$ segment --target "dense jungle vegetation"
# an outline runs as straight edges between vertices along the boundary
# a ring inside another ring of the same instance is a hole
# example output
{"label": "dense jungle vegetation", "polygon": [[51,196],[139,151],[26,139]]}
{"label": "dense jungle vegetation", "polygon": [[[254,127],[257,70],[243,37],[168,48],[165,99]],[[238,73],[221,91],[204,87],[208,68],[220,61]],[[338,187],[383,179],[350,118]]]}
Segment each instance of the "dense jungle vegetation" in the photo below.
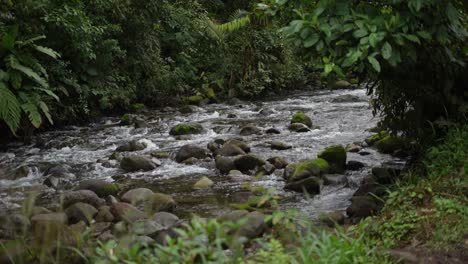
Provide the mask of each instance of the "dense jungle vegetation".
{"label": "dense jungle vegetation", "polygon": [[[240,217],[233,222],[194,217],[173,231],[167,240],[155,246],[142,240],[137,243],[114,240],[87,244],[90,233],[80,233],[70,239],[72,246],[61,246],[57,233],[52,242],[29,245],[24,230],[17,230],[21,239],[0,244],[0,257],[6,255],[11,263],[59,263],[72,260],[77,263],[394,263],[447,263],[467,259],[468,209],[468,87],[468,3],[462,0],[392,0],[376,1],[336,0],[153,0],[2,0],[0,6],[0,141],[27,140],[33,134],[65,125],[83,124],[105,115],[119,115],[147,108],[226,102],[235,98],[251,100],[279,94],[295,89],[338,88],[340,82],[365,87],[370,98],[370,106],[380,122],[365,147],[377,146],[379,152],[396,156],[402,152],[410,167],[387,179],[362,183],[373,188],[362,197],[377,209],[362,217],[351,217],[345,222],[323,216],[319,220],[328,227],[300,217],[298,210],[283,211],[273,190],[249,186],[258,196],[246,202],[249,214],[262,212],[261,225],[267,231],[251,238],[242,228],[247,220]],[[293,177],[300,169],[333,172],[322,152],[312,164],[302,162],[293,167]],[[298,112],[290,123],[302,123],[306,130],[313,129],[312,120]],[[202,130],[201,126],[181,125],[178,130]],[[170,130],[172,136],[183,136],[186,131]],[[26,201],[25,215],[32,215],[31,206]],[[344,170],[348,148],[338,147],[344,154]],[[213,159],[224,143],[214,146]],[[246,156],[248,152],[236,145],[236,150]],[[15,254],[21,249],[28,254]]]}

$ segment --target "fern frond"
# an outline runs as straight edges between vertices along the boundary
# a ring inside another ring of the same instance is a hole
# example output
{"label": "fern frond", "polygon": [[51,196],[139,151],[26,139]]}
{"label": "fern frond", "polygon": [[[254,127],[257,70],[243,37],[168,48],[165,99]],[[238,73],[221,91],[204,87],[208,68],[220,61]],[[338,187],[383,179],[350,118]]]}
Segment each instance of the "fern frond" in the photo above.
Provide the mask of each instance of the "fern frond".
{"label": "fern frond", "polygon": [[243,17],[248,16],[249,13],[246,11],[241,9],[237,9],[237,10],[233,12],[229,18],[229,21],[233,21],[239,19]]}
{"label": "fern frond", "polygon": [[51,116],[50,113],[48,106],[42,101],[39,101],[38,104],[39,107],[42,111],[46,117],[48,119],[49,123],[53,125],[54,124]]}
{"label": "fern frond", "polygon": [[221,41],[225,39],[225,34],[218,28],[219,26],[217,25],[212,21],[208,19],[207,24],[206,22],[207,27],[206,28],[207,32],[212,38],[218,40],[216,41]]}
{"label": "fern frond", "polygon": [[32,44],[37,41],[43,39],[47,38],[43,35],[39,35],[41,36],[34,37],[24,41],[16,41],[17,44],[21,47],[26,46]]}
{"label": "fern frond", "polygon": [[52,97],[57,101],[60,101],[59,97],[51,90],[46,88],[37,87],[33,87],[33,89],[44,92],[48,95]]}
{"label": "fern frond", "polygon": [[17,99],[15,95],[9,90],[3,82],[0,82],[0,117],[7,125],[14,135],[19,126],[21,118],[21,111],[20,104]]}
{"label": "fern frond", "polygon": [[250,16],[243,16],[245,17],[238,18],[229,22],[219,25],[216,27],[222,32],[231,32],[236,31],[249,25],[251,21]]}
{"label": "fern frond", "polygon": [[50,48],[37,45],[33,45],[34,48],[38,51],[55,59],[60,58],[60,54],[52,49]]}
{"label": "fern frond", "polygon": [[44,79],[40,76],[35,71],[28,67],[21,65],[17,58],[12,54],[10,54],[6,59],[12,69],[19,71],[23,73],[30,78],[35,81],[43,87],[48,87],[48,85],[45,79]]}
{"label": "fern frond", "polygon": [[42,118],[38,108],[32,101],[27,102],[29,103],[23,104],[22,103],[21,107],[26,114],[27,114],[29,119],[31,123],[34,127],[39,128],[42,123]]}

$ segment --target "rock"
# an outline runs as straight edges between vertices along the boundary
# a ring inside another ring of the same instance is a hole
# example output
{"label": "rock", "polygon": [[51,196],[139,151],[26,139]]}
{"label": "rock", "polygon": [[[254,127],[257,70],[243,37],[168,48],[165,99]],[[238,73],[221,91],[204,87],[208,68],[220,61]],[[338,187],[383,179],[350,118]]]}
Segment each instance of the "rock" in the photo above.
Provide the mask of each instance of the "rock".
{"label": "rock", "polygon": [[402,149],[406,148],[408,144],[406,140],[400,137],[392,136],[386,136],[380,140],[375,143],[376,146],[378,151],[385,154],[391,154],[400,149]]}
{"label": "rock", "polygon": [[207,177],[205,176],[204,176],[194,184],[193,188],[197,190],[200,189],[204,189],[211,188],[214,184],[214,182]]}
{"label": "rock", "polygon": [[187,135],[194,134],[201,134],[203,131],[203,129],[201,125],[195,124],[179,124],[175,126],[170,130],[169,134],[173,136]]}
{"label": "rock", "polygon": [[129,156],[123,158],[120,164],[120,167],[124,170],[128,172],[143,171],[150,171],[156,169],[157,165],[151,160],[145,157],[139,156]]}
{"label": "rock", "polygon": [[[0,218],[0,242],[2,238],[9,238],[14,239],[26,235],[31,225],[30,220],[25,215],[21,214],[14,213],[14,214],[2,216]],[[1,246],[0,247],[1,252]],[[1,241],[0,244],[1,245]]]}
{"label": "rock", "polygon": [[265,222],[265,215],[259,212],[255,211],[250,213],[249,213],[245,216],[246,222],[237,230],[236,235],[242,237],[247,237],[245,238],[252,239],[258,237],[266,230],[267,226]]}
{"label": "rock", "polygon": [[161,193],[154,193],[148,201],[147,199],[144,203],[144,208],[146,212],[150,213],[163,211],[168,212],[172,212],[174,211],[176,207],[176,203],[173,198],[169,195]]}
{"label": "rock", "polygon": [[223,156],[229,157],[230,156],[234,156],[243,155],[247,153],[244,150],[237,146],[233,144],[231,144],[225,143],[217,152],[216,150],[216,154]]}
{"label": "rock", "polygon": [[121,117],[119,125],[124,126],[129,126],[133,123],[133,119],[135,119],[131,116],[133,115],[127,114],[125,114]]}
{"label": "rock", "polygon": [[320,182],[318,178],[314,177],[311,177],[288,183],[285,185],[284,189],[299,192],[306,192],[309,194],[319,194],[320,192]]}
{"label": "rock", "polygon": [[112,234],[111,230],[108,230],[104,232],[97,237],[97,240],[103,242],[107,242],[113,240],[115,241],[116,239],[114,235]]}
{"label": "rock", "polygon": [[136,141],[131,141],[119,146],[116,150],[118,152],[128,152],[144,150],[147,147],[146,144]]}
{"label": "rock", "polygon": [[43,184],[49,187],[56,189],[61,189],[71,184],[71,182],[75,180],[76,176],[72,173],[70,172],[71,168],[70,166],[61,164],[49,168],[44,172],[45,178]]}
{"label": "rock", "polygon": [[185,114],[190,114],[196,112],[196,110],[197,110],[195,106],[191,105],[185,105],[183,106],[182,106],[178,109],[180,113]]}
{"label": "rock", "polygon": [[260,115],[267,116],[274,114],[275,114],[275,111],[272,109],[268,108],[264,108],[260,110],[259,113]]}
{"label": "rock", "polygon": [[250,146],[245,142],[243,140],[235,139],[230,139],[224,143],[223,142],[223,146],[225,144],[234,145],[242,149],[245,153],[249,153],[251,150]]}
{"label": "rock", "polygon": [[102,206],[98,208],[98,211],[95,217],[96,222],[114,222],[115,218],[113,214],[112,215],[110,206]]}
{"label": "rock", "polygon": [[353,195],[354,196],[359,196],[374,195],[378,197],[383,197],[387,192],[386,188],[383,186],[379,184],[370,182],[371,183],[365,183],[360,185],[359,187]]}
{"label": "rock", "polygon": [[276,150],[287,150],[292,148],[292,146],[280,141],[274,141],[270,143],[270,145],[271,149]]}
{"label": "rock", "polygon": [[288,128],[291,131],[301,133],[305,132],[309,132],[310,130],[307,126],[301,123],[293,123],[289,125]]}
{"label": "rock", "polygon": [[329,88],[333,90],[342,89],[348,89],[352,88],[352,84],[350,82],[343,80],[338,80],[329,87]]}
{"label": "rock", "polygon": [[132,204],[136,204],[141,201],[148,200],[155,193],[151,190],[146,188],[135,188],[137,189],[132,189],[124,193],[121,198],[122,201],[125,202]]}
{"label": "rock", "polygon": [[343,146],[339,145],[335,145],[337,146],[332,146],[327,148],[323,151],[318,154],[317,156],[325,160],[329,163],[330,167],[330,172],[342,173],[345,169],[346,167],[346,163],[347,155],[345,150]]}
{"label": "rock", "polygon": [[376,142],[381,140],[386,137],[390,135],[389,134],[387,131],[382,131],[378,133],[365,139],[365,141],[369,146],[373,146]]}
{"label": "rock", "polygon": [[268,162],[265,163],[265,164],[260,167],[256,173],[256,176],[260,176],[269,175],[273,173],[276,169],[276,167],[270,163]]}
{"label": "rock", "polygon": [[184,101],[189,104],[192,105],[201,105],[204,99],[201,95],[195,95],[193,96],[189,96],[184,98]]}
{"label": "rock", "polygon": [[127,222],[121,221],[116,223],[115,223],[112,228],[112,233],[115,235],[120,237],[121,236],[128,234]]}
{"label": "rock", "polygon": [[147,125],[145,121],[141,119],[137,118],[135,118],[134,121],[134,128],[136,129],[143,128],[147,127]]}
{"label": "rock", "polygon": [[[312,128],[313,124],[311,118],[303,113],[302,112],[298,112],[294,114],[291,120],[291,125],[296,123],[300,123],[305,125],[309,128]],[[297,132],[299,132],[298,130]]]}
{"label": "rock", "polygon": [[276,169],[281,169],[285,168],[288,164],[288,163],[284,158],[280,157],[271,157],[273,158],[269,158],[267,161],[273,165]]}
{"label": "rock", "polygon": [[193,157],[199,159],[203,159],[209,156],[208,152],[205,148],[199,147],[195,145],[183,145],[179,150],[176,155],[175,160],[180,163],[181,162]]}
{"label": "rock", "polygon": [[390,258],[396,262],[394,263],[409,264],[421,264],[425,263],[424,259],[423,259],[419,257],[415,254],[409,251],[403,250],[390,250],[389,253]]}
{"label": "rock", "polygon": [[111,160],[116,160],[120,162],[123,158],[123,155],[121,153],[115,152],[108,158]]}
{"label": "rock", "polygon": [[1,178],[4,178],[8,180],[16,180],[22,178],[24,178],[28,176],[31,170],[28,166],[24,165],[18,166],[15,170],[10,173],[8,173],[3,177]]}
{"label": "rock", "polygon": [[349,94],[344,94],[346,95],[341,95],[336,97],[331,100],[332,103],[351,103],[363,101],[357,96]]}
{"label": "rock", "polygon": [[43,207],[35,206],[34,206],[31,211],[30,217],[40,214],[46,214],[51,213],[53,212],[48,209]]}
{"label": "rock", "polygon": [[226,174],[230,172],[229,171],[236,169],[236,167],[234,163],[234,158],[230,157],[217,156],[215,160],[216,167],[222,174]]}
{"label": "rock", "polygon": [[362,156],[367,156],[371,154],[370,152],[366,151],[360,151],[358,154]]}
{"label": "rock", "polygon": [[215,142],[210,142],[207,144],[207,148],[213,153],[216,153],[221,147],[221,145]]}
{"label": "rock", "polygon": [[251,154],[245,154],[247,155],[242,155],[234,159],[234,162],[235,168],[243,172],[246,172],[250,170],[253,170],[265,164],[265,161],[264,161],[256,156]]}
{"label": "rock", "polygon": [[234,119],[232,118],[237,118],[237,115],[233,114],[234,113],[229,113],[227,116],[227,118]]}
{"label": "rock", "polygon": [[348,216],[354,218],[362,218],[374,215],[381,209],[381,204],[377,201],[371,197],[367,196],[356,196],[352,198],[351,202],[352,202],[350,206],[348,207],[346,211]]}
{"label": "rock", "polygon": [[289,179],[290,179],[299,163],[292,163],[294,164],[289,164],[284,168],[283,175],[283,179],[287,181]]}
{"label": "rock", "polygon": [[310,160],[301,162],[295,165],[294,170],[290,177],[287,178],[287,182],[291,182],[300,180],[313,176],[321,176],[329,171],[329,165],[327,161],[323,159],[317,158],[319,159]]}
{"label": "rock", "polygon": [[356,153],[357,153],[362,150],[362,147],[358,145],[353,143],[354,144],[348,144],[345,149],[347,152]]}
{"label": "rock", "polygon": [[235,210],[225,214],[218,218],[219,221],[222,222],[231,222],[235,223],[244,218],[249,212],[246,210]]}
{"label": "rock", "polygon": [[263,132],[260,129],[252,125],[249,125],[242,127],[240,131],[240,135],[244,136],[257,135],[261,134]]}
{"label": "rock", "polygon": [[230,171],[229,172],[229,177],[232,182],[245,182],[252,181],[252,177],[248,175],[243,174],[241,171],[237,170],[232,170]]}
{"label": "rock", "polygon": [[365,164],[361,162],[357,161],[349,160],[351,161],[348,161],[346,165],[346,169],[349,170],[356,171],[361,169],[365,167]]}
{"label": "rock", "polygon": [[105,200],[98,197],[93,191],[87,190],[80,190],[76,191],[72,191],[66,192],[62,195],[63,203],[63,208],[67,208],[71,205],[79,202],[89,204],[97,208],[105,204]]}
{"label": "rock", "polygon": [[30,219],[33,227],[34,234],[42,241],[46,242],[50,242],[52,240],[56,240],[59,234],[65,227],[68,223],[68,219],[66,213],[52,213],[48,214],[42,214],[36,215]]}
{"label": "rock", "polygon": [[120,188],[117,184],[108,182],[101,180],[92,179],[90,180],[86,180],[79,183],[75,190],[88,190],[92,191],[98,195],[100,197],[106,197],[110,195],[115,195],[119,192]]}
{"label": "rock", "polygon": [[132,205],[127,203],[123,203],[121,202],[119,203],[115,203],[111,205],[111,213],[113,214],[117,221],[124,221],[128,223],[132,223],[138,220],[140,220],[146,218],[146,215],[141,211]]}
{"label": "rock", "polygon": [[151,219],[155,221],[159,224],[165,228],[169,228],[174,226],[180,222],[179,218],[175,215],[167,212],[158,212],[154,214]]}
{"label": "rock", "polygon": [[95,238],[98,237],[107,231],[109,231],[111,227],[112,224],[108,222],[96,222],[98,223],[93,223],[90,227],[90,232],[91,236]]}
{"label": "rock", "polygon": [[400,174],[400,170],[398,169],[386,167],[376,167],[372,168],[372,174],[375,178],[378,183],[385,185],[394,183],[396,179]]}
{"label": "rock", "polygon": [[200,160],[194,157],[190,157],[192,158],[189,158],[181,162],[182,164],[189,165],[194,165],[200,162]]}
{"label": "rock", "polygon": [[280,130],[279,130],[275,128],[268,128],[265,132],[268,134],[281,134]]}
{"label": "rock", "polygon": [[319,221],[330,227],[334,227],[337,225],[343,225],[345,221],[345,216],[340,212],[333,212],[331,213],[323,214],[319,216]]}
{"label": "rock", "polygon": [[74,224],[79,222],[82,221],[88,224],[88,225],[93,221],[94,217],[98,212],[98,210],[91,205],[84,203],[79,202],[72,205],[65,209],[65,213],[67,214],[68,220],[70,224]]}
{"label": "rock", "polygon": [[149,154],[153,157],[159,159],[168,159],[170,157],[170,153],[165,151],[153,151]]}
{"label": "rock", "polygon": [[348,183],[347,177],[345,175],[337,174],[329,174],[324,176],[323,175],[324,184],[327,185],[339,185]]}
{"label": "rock", "polygon": [[131,231],[133,234],[147,236],[151,237],[152,236],[156,236],[158,232],[163,230],[165,229],[162,225],[155,221],[150,219],[145,219],[143,220],[139,220],[131,224]]}

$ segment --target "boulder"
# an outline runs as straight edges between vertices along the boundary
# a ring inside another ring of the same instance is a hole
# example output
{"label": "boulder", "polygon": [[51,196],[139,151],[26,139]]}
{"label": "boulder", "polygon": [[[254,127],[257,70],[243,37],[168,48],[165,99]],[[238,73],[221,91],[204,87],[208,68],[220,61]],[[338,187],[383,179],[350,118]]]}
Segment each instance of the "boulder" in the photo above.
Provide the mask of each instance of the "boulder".
{"label": "boulder", "polygon": [[62,194],[63,204],[63,208],[66,208],[73,204],[78,203],[84,203],[89,204],[97,208],[105,204],[105,200],[98,197],[97,194],[92,191],[88,190],[79,190],[75,191],[72,191],[66,192]]}
{"label": "boulder", "polygon": [[242,127],[240,131],[240,135],[244,136],[257,135],[262,133],[262,131],[258,128],[252,125],[249,125]]}
{"label": "boulder", "polygon": [[173,136],[187,135],[194,134],[201,134],[203,131],[203,129],[201,125],[195,124],[179,124],[175,126],[170,130],[169,134]]}
{"label": "boulder", "polygon": [[134,234],[138,235],[147,236],[149,237],[156,236],[158,232],[159,232],[166,229],[165,228],[155,220],[147,219],[142,219],[132,223],[130,231]]}
{"label": "boulder", "polygon": [[95,217],[96,222],[114,222],[115,218],[113,214],[112,215],[110,206],[102,206],[98,208],[98,211]]}
{"label": "boulder", "polygon": [[351,160],[347,162],[346,167],[347,170],[356,171],[360,170],[366,166],[365,164],[359,161],[358,161]]}
{"label": "boulder", "polygon": [[233,223],[237,222],[245,217],[245,216],[250,213],[246,210],[234,210],[219,217],[218,220],[221,222],[233,222]]}
{"label": "boulder", "polygon": [[288,129],[291,131],[300,133],[309,132],[310,130],[307,126],[301,123],[293,123],[288,126]]}
{"label": "boulder", "polygon": [[354,218],[362,218],[374,215],[378,212],[379,212],[382,206],[380,202],[379,202],[375,199],[369,196],[354,196],[351,201],[351,205],[348,207],[346,211],[348,216]]}
{"label": "boulder", "polygon": [[346,167],[346,163],[347,155],[345,150],[343,146],[339,145],[335,145],[337,146],[332,146],[327,148],[323,151],[318,154],[317,156],[322,159],[326,160],[329,163],[330,167],[330,172],[342,173],[345,169]]}
{"label": "boulder", "polygon": [[252,239],[261,236],[266,229],[267,227],[265,219],[266,219],[265,215],[259,212],[255,211],[250,213],[249,213],[245,216],[246,222],[237,230],[236,235],[236,236],[245,237],[249,239]]}
{"label": "boulder", "polygon": [[376,142],[381,140],[386,137],[390,135],[389,134],[387,131],[380,131],[380,132],[376,134],[365,139],[366,144],[368,144],[368,146],[373,146]]}
{"label": "boulder", "polygon": [[348,183],[347,177],[345,175],[337,174],[329,174],[323,176],[324,184],[325,185],[339,185]]}
{"label": "boulder", "polygon": [[290,182],[301,180],[312,176],[321,176],[329,171],[329,165],[327,161],[323,159],[317,158],[319,159],[310,160],[301,162],[297,164],[294,168],[294,170],[290,177],[287,178],[287,181]]}
{"label": "boulder", "polygon": [[104,181],[105,180],[89,179],[91,180],[87,180],[81,181],[75,189],[76,190],[88,190],[92,191],[98,195],[100,197],[106,197],[110,195],[115,195],[119,192],[120,188],[117,184]]}
{"label": "boulder", "polygon": [[337,225],[343,225],[345,221],[345,217],[343,213],[339,212],[330,212],[332,213],[323,214],[319,216],[319,220],[324,224],[330,227],[334,227]]}
{"label": "boulder", "polygon": [[111,213],[113,214],[117,221],[124,221],[128,223],[132,223],[138,220],[140,220],[146,218],[146,215],[141,211],[132,205],[127,203],[123,203],[121,202],[119,203],[115,203],[111,205]]}
{"label": "boulder", "polygon": [[191,105],[186,105],[182,106],[178,109],[180,113],[185,114],[190,114],[196,112],[197,108],[195,106]]}
{"label": "boulder", "polygon": [[184,98],[184,101],[189,104],[192,105],[201,105],[204,100],[203,96],[199,95],[195,95],[193,96],[189,96]]}
{"label": "boulder", "polygon": [[234,145],[242,149],[245,153],[249,153],[251,150],[250,146],[245,142],[243,140],[237,139],[230,139],[225,142],[221,144],[226,145],[226,144],[233,145]]}
{"label": "boulder", "polygon": [[16,180],[22,178],[24,178],[28,176],[31,170],[28,166],[24,165],[22,165],[11,171],[13,172],[8,173],[1,178],[3,178],[9,180]]}
{"label": "boulder", "polygon": [[117,147],[116,151],[119,152],[128,152],[144,150],[147,147],[146,144],[136,141],[131,141]]}
{"label": "boulder", "polygon": [[196,146],[197,145],[183,145],[179,150],[176,155],[175,160],[180,163],[190,158],[204,159],[205,158],[209,156],[208,150],[204,148]]}
{"label": "boulder", "polygon": [[166,212],[157,212],[150,218],[155,221],[159,224],[165,228],[169,228],[174,226],[180,222],[180,220],[176,215]]}
{"label": "boulder", "polygon": [[372,174],[375,178],[378,183],[381,184],[385,185],[394,183],[397,178],[400,174],[400,170],[398,169],[387,167],[375,167],[373,168],[372,169]]}
{"label": "boulder", "polygon": [[229,171],[236,169],[236,167],[234,163],[234,159],[233,157],[229,157],[217,156],[215,160],[216,167],[222,174],[226,174],[230,172]]}
{"label": "boulder", "polygon": [[128,172],[143,171],[150,171],[156,169],[157,165],[153,161],[148,158],[140,156],[129,156],[123,158],[120,164],[120,167],[124,170]]}
{"label": "boulder", "polygon": [[268,134],[281,134],[280,130],[279,130],[276,128],[268,128],[265,132]]}
{"label": "boulder", "polygon": [[357,153],[362,150],[362,147],[358,145],[353,143],[354,144],[348,144],[345,149],[347,152],[356,153]]}
{"label": "boulder", "polygon": [[170,157],[170,153],[165,151],[153,151],[149,154],[153,157],[159,159],[168,159]]}
{"label": "boulder", "polygon": [[270,148],[274,150],[287,150],[292,148],[292,146],[280,141],[274,141],[270,143]]}
{"label": "boulder", "polygon": [[176,207],[176,203],[174,199],[169,195],[161,193],[154,193],[150,198],[149,200],[145,200],[143,205],[145,212],[151,213],[163,211],[168,212],[172,212],[174,211]]}
{"label": "boulder", "polygon": [[141,201],[150,199],[150,197],[155,193],[151,190],[146,188],[135,188],[137,189],[132,189],[124,193],[121,198],[122,201],[125,202],[132,204],[136,204]]}
{"label": "boulder", "polygon": [[216,151],[216,154],[223,156],[229,157],[230,156],[235,156],[242,155],[246,154],[246,152],[235,144],[231,144],[225,143],[220,149]]}
{"label": "boulder", "polygon": [[214,184],[214,182],[207,177],[205,176],[204,176],[196,182],[193,187],[193,188],[197,190],[202,189],[206,189],[211,188]]}
{"label": "boulder", "polygon": [[353,195],[354,196],[359,196],[374,195],[378,197],[382,197],[387,193],[387,189],[383,186],[377,183],[373,182],[367,182],[369,183],[364,183],[359,186],[359,187]]}
{"label": "boulder", "polygon": [[246,154],[235,158],[234,161],[235,168],[243,172],[245,172],[256,169],[256,168],[261,166],[265,164],[265,161],[264,161],[256,156],[251,154]]}
{"label": "boulder", "polygon": [[94,217],[98,212],[96,208],[89,204],[79,202],[72,205],[65,209],[65,212],[68,218],[68,220],[70,224],[74,224],[79,222],[82,221],[88,224],[89,224],[93,221]]}
{"label": "boulder", "polygon": [[300,123],[305,125],[309,128],[312,128],[313,124],[311,118],[305,114],[301,112],[298,112],[294,114],[291,120],[291,124]]}
{"label": "boulder", "polygon": [[68,165],[60,164],[51,167],[47,169],[44,173],[45,176],[44,185],[56,189],[61,189],[66,187],[72,183],[76,178],[74,174],[70,172],[72,168]]}
{"label": "boulder", "polygon": [[286,184],[284,188],[286,190],[290,190],[298,192],[305,192],[309,194],[319,194],[320,192],[320,181],[318,178],[314,177],[311,177],[292,182]]}
{"label": "boulder", "polygon": [[385,154],[391,154],[400,149],[403,149],[407,147],[407,141],[404,139],[400,137],[394,136],[390,136],[390,135],[383,138],[376,142],[375,143],[375,147],[376,145],[378,151]]}
{"label": "boulder", "polygon": [[271,157],[273,158],[269,158],[267,161],[273,165],[276,169],[281,169],[285,168],[288,164],[288,163],[284,158],[280,157]]}
{"label": "boulder", "polygon": [[329,87],[329,88],[333,90],[342,89],[348,89],[352,88],[352,84],[350,82],[343,80],[339,80],[335,82]]}
{"label": "boulder", "polygon": [[351,103],[363,101],[357,96],[349,94],[344,94],[346,95],[341,95],[336,97],[331,100],[332,103]]}
{"label": "boulder", "polygon": [[181,162],[182,164],[189,165],[194,165],[200,162],[200,160],[194,157],[190,157],[192,158],[189,158]]}

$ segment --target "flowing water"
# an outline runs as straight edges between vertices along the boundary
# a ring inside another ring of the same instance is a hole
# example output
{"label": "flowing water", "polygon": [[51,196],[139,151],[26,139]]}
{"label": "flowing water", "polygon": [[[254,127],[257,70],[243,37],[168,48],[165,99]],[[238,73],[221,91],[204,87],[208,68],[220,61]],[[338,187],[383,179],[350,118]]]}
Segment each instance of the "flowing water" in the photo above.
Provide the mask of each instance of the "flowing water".
{"label": "flowing water", "polygon": [[[119,119],[114,117],[102,118],[99,122],[83,127],[71,127],[38,135],[30,145],[10,145],[5,152],[0,152],[0,210],[20,208],[22,200],[32,191],[39,192],[44,204],[54,200],[62,190],[57,191],[44,185],[44,170],[54,164],[69,165],[75,178],[74,183],[88,178],[122,182],[126,189],[136,186],[142,186],[160,192],[171,194],[178,203],[176,213],[180,216],[187,216],[193,213],[204,216],[216,216],[230,210],[230,203],[244,201],[250,194],[242,183],[221,175],[215,168],[214,161],[206,161],[196,165],[185,165],[177,163],[171,159],[162,159],[162,165],[153,171],[145,172],[126,173],[117,166],[106,166],[109,157],[118,146],[131,140],[140,140],[149,146],[145,149],[132,154],[146,155],[155,150],[167,151],[173,153],[186,144],[193,144],[203,146],[217,138],[227,139],[239,136],[239,128],[249,123],[263,129],[274,127],[280,130],[281,134],[265,134],[242,137],[250,144],[253,154],[265,159],[276,156],[283,157],[291,163],[306,159],[315,158],[317,153],[331,145],[361,142],[372,133],[366,131],[377,124],[378,119],[374,118],[364,90],[339,90],[341,91],[304,92],[292,94],[284,98],[274,98],[261,102],[246,102],[238,105],[212,104],[200,107],[192,114],[182,114],[170,109],[149,111],[138,115],[147,123],[147,128],[135,128],[131,126],[118,126]],[[381,154],[370,148],[365,148],[370,154],[365,156],[355,153],[348,153],[348,160],[361,161],[367,165],[363,170],[346,172],[349,184],[330,186],[323,186],[320,195],[308,198],[301,194],[283,190],[282,170],[250,184],[275,189],[278,195],[283,197],[282,206],[289,208],[299,208],[303,214],[314,217],[321,213],[345,210],[349,203],[349,199],[357,188],[362,178],[369,174],[370,168],[385,162],[394,161],[390,156]],[[203,134],[192,136],[188,139],[178,140],[168,134],[170,127],[183,122],[199,123],[206,129]],[[287,130],[292,115],[299,110],[311,117],[315,126],[321,127],[306,133],[294,133]],[[214,188],[193,191],[192,186],[202,176],[207,176],[215,182]],[[275,140],[283,141],[293,146],[290,150],[279,151],[270,149],[268,142]],[[358,102],[346,103],[336,103],[330,102],[336,97],[345,94],[359,96]],[[26,164],[25,177],[15,179],[7,176],[11,171]],[[235,114],[237,118],[227,118],[228,114]]]}

